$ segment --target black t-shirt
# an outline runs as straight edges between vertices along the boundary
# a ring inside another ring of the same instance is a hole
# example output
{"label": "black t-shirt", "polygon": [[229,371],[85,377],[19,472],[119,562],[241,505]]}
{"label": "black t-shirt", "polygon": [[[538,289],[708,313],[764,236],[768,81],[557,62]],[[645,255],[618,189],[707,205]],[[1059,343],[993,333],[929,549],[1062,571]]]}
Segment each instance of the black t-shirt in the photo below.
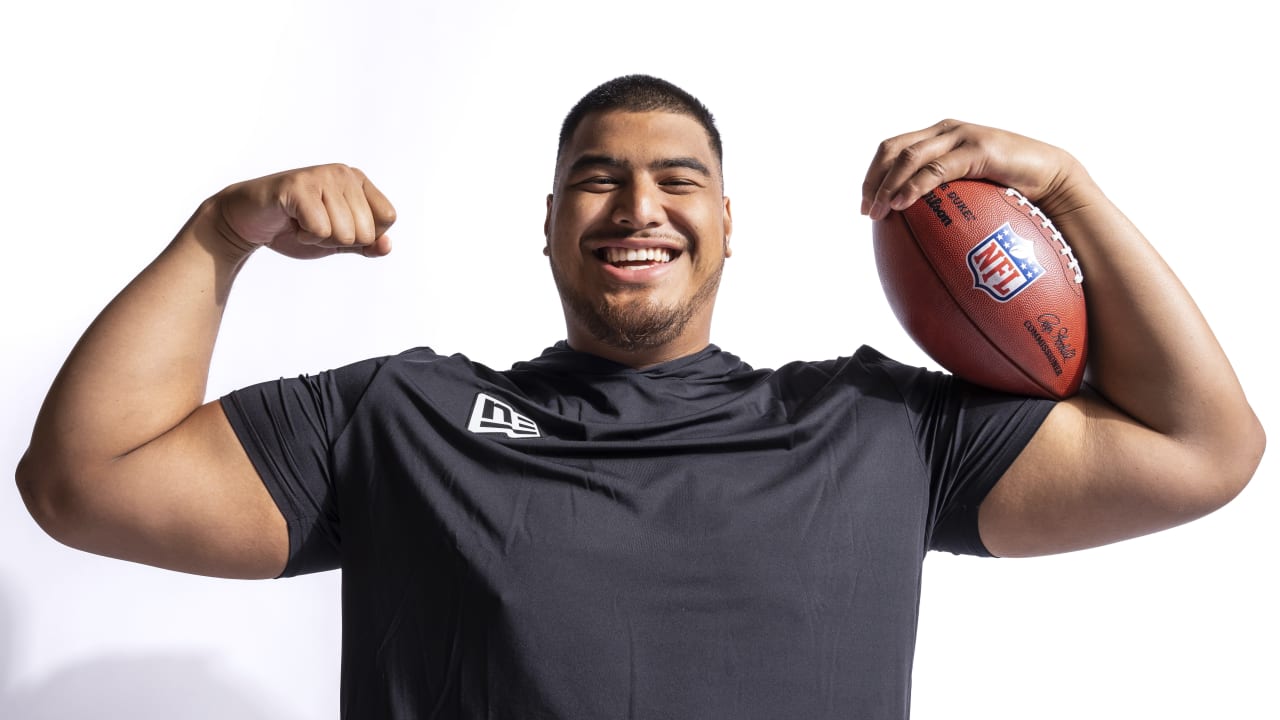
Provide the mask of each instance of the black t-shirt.
{"label": "black t-shirt", "polygon": [[289,525],[290,557],[284,575],[343,568],[342,715],[346,718],[635,718],[907,718],[923,556],[929,548],[985,555],[975,524],[978,504],[1036,430],[1052,403],[992,393],[943,374],[908,368],[864,347],[852,357],[759,371],[713,346],[693,356],[637,371],[560,345],[504,373],[423,348],[311,376],[256,385],[224,397],[223,408]]}

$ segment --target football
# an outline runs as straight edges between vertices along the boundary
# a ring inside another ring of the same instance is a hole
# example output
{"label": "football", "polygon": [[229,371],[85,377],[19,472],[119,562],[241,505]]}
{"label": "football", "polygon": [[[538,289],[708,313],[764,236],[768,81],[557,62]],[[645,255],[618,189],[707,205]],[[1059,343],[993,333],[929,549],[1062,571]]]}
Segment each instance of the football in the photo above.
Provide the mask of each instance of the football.
{"label": "football", "polygon": [[1077,393],[1082,380],[1087,352],[1086,310],[1081,268],[1068,245],[1051,221],[1018,191],[977,180],[957,180],[938,187],[906,209],[873,222],[873,238],[877,268],[886,297],[899,322],[919,347],[945,369],[971,382],[1010,393],[1062,399]]}

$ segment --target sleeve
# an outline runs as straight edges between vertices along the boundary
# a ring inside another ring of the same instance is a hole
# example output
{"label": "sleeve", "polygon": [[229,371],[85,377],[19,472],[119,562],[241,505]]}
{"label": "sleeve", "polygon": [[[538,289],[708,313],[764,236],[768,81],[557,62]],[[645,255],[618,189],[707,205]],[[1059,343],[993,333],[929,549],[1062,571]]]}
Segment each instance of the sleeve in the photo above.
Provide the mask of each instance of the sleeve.
{"label": "sleeve", "polygon": [[222,407],[249,458],[286,521],[289,538],[289,557],[281,577],[333,569],[340,566],[341,533],[336,500],[337,485],[331,448],[352,417],[386,358],[380,358],[313,375],[261,383],[235,391],[221,398]]}
{"label": "sleeve", "polygon": [[991,557],[978,532],[978,509],[988,493],[1029,442],[1055,404],[1055,400],[1011,395],[980,387],[952,375],[905,366],[880,356],[878,363],[903,395],[918,449],[929,474],[930,492],[928,549]]}

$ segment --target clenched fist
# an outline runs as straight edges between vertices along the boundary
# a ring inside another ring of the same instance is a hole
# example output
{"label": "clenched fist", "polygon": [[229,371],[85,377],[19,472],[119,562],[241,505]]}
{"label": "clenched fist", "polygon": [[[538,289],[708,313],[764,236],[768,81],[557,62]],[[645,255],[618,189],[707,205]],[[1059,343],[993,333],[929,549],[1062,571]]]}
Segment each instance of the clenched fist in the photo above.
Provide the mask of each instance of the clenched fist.
{"label": "clenched fist", "polygon": [[368,257],[385,256],[391,248],[386,232],[395,220],[395,210],[387,199],[360,170],[341,164],[330,164],[287,171],[231,185],[211,198],[209,218],[223,238],[237,249],[246,254],[263,245],[290,257],[305,259],[327,256],[339,252],[356,252]]}

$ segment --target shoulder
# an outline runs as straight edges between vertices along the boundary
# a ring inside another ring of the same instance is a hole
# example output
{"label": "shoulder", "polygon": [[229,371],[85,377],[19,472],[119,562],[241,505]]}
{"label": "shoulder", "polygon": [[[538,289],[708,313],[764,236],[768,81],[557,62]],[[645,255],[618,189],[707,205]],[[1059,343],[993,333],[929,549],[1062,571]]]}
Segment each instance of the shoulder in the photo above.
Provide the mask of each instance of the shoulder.
{"label": "shoulder", "polygon": [[443,354],[429,347],[424,346],[406,350],[396,354],[365,360],[339,369],[335,372],[354,373],[371,373],[381,376],[412,378],[416,377],[429,378],[451,377],[488,379],[500,377],[504,374],[476,361],[461,353]]}
{"label": "shoulder", "polygon": [[853,355],[818,361],[796,361],[780,367],[775,373],[778,381],[786,383],[814,382],[819,380],[836,381],[844,385],[852,385],[864,388],[879,387],[894,388],[901,392],[927,384],[947,383],[953,378],[949,374],[924,368],[907,365],[885,355],[871,346],[863,345]]}
{"label": "shoulder", "polygon": [[475,385],[477,381],[500,376],[496,372],[459,354],[443,355],[428,347],[418,347],[395,354],[364,359],[318,372],[262,382],[230,392],[224,398],[224,405],[237,414],[274,416],[285,407],[309,408],[324,416],[346,416],[371,403],[410,402],[412,397],[440,394],[442,388]]}
{"label": "shoulder", "polygon": [[983,415],[1021,412],[1021,407],[1043,415],[1053,402],[988,389],[946,372],[907,364],[889,357],[872,347],[863,345],[853,355],[824,361],[790,363],[777,370],[778,382],[784,388],[806,388],[812,394],[820,392],[846,400],[856,399],[865,403],[899,408],[912,417],[932,416],[956,419],[967,414]]}

